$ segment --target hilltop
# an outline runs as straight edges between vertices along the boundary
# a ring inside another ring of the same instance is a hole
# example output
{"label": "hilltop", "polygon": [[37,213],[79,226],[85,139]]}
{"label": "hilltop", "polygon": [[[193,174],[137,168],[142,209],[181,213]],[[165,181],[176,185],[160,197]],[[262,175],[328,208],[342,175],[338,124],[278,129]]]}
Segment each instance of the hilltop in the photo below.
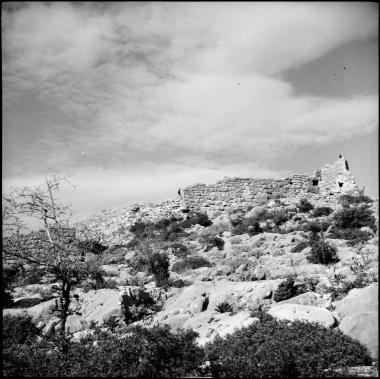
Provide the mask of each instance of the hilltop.
{"label": "hilltop", "polygon": [[[86,252],[84,259],[97,267],[100,276],[88,280],[75,290],[76,299],[71,305],[75,311],[67,320],[66,327],[75,342],[92,333],[95,325],[122,331],[125,324],[149,327],[168,325],[173,333],[181,328],[195,330],[198,334],[196,341],[200,346],[231,334],[242,328],[265,323],[262,315],[269,315],[276,320],[305,321],[341,332],[367,347],[373,360],[377,362],[378,352],[377,323],[378,315],[378,228],[377,203],[361,192],[344,157],[340,157],[334,164],[327,164],[312,175],[295,175],[282,179],[226,178],[212,185],[197,184],[183,189],[183,196],[158,204],[135,204],[125,208],[101,212],[79,223],[65,236],[66,242],[75,240],[96,242],[101,248]],[[13,300],[19,307],[6,309],[4,314],[17,314],[25,310],[44,336],[52,333],[59,328],[59,319],[51,315],[50,311],[57,296],[57,283],[51,283],[45,274],[33,284],[25,281],[12,289]],[[41,247],[47,235],[35,233],[25,237],[23,244]],[[25,279],[30,276],[31,267],[24,267]],[[376,375],[372,369],[362,368],[365,372]]]}

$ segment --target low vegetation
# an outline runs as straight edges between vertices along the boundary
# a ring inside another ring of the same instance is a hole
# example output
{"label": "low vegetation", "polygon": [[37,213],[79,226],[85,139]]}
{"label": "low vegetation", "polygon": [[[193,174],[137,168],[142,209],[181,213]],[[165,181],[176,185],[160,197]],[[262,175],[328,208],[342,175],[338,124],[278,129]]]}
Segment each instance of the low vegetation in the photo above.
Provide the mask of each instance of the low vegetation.
{"label": "low vegetation", "polygon": [[231,377],[249,378],[284,377],[313,377],[332,375],[335,368],[349,366],[370,365],[371,359],[367,349],[358,342],[351,339],[338,330],[327,329],[317,324],[313,324],[297,321],[291,323],[283,321],[278,321],[267,315],[262,320],[223,338],[217,336],[213,342],[205,345],[206,358],[210,363],[209,369],[212,376],[216,378]]}
{"label": "low vegetation", "polygon": [[202,257],[198,256],[190,256],[185,258],[174,263],[172,267],[171,266],[171,271],[178,273],[180,273],[185,271],[189,269],[196,269],[202,267],[207,267],[211,266],[211,263],[206,259]]}

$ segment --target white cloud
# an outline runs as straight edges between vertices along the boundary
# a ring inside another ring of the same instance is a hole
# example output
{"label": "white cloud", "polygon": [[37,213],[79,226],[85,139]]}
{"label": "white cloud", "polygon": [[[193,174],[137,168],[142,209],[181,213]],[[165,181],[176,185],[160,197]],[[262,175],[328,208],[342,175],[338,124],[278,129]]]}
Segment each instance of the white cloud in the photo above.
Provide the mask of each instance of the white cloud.
{"label": "white cloud", "polygon": [[[284,71],[311,61],[348,42],[377,35],[377,14],[374,3],[358,3],[114,3],[110,5],[101,3],[54,3],[29,3],[17,9],[4,8],[2,22],[4,112],[7,120],[4,124],[6,178],[27,171],[28,176],[45,174],[53,169],[76,171],[94,185],[89,172],[107,171],[112,167],[123,175],[132,168],[147,173],[167,167],[167,182],[185,181],[185,176],[177,177],[176,171],[180,170],[191,179],[197,178],[188,166],[197,167],[199,178],[217,178],[228,172],[265,174],[265,167],[258,164],[253,169],[248,162],[255,161],[262,164],[294,147],[327,143],[374,130],[378,123],[377,96],[359,96],[349,99],[296,95],[294,89],[280,76]],[[33,111],[22,116],[20,111],[33,100]],[[35,138],[32,144],[26,136],[26,129],[33,131]],[[151,185],[141,179],[141,186]],[[118,176],[113,171],[112,181]]]}

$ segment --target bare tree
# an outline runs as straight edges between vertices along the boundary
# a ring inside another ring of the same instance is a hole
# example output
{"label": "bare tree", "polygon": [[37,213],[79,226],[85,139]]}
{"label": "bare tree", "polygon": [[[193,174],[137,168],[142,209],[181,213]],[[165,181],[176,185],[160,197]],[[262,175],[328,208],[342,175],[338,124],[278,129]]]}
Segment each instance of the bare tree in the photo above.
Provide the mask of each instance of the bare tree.
{"label": "bare tree", "polygon": [[[83,241],[78,241],[75,237],[75,231],[70,225],[71,212],[70,208],[60,204],[57,195],[62,181],[68,181],[64,176],[54,175],[50,178],[46,179],[44,185],[33,189],[26,187],[22,189],[13,189],[10,194],[3,196],[3,249],[4,257],[31,264],[37,267],[46,269],[46,273],[51,275],[60,283],[59,296],[56,302],[56,311],[61,322],[60,332],[64,337],[67,317],[71,314],[69,309],[71,292],[83,279],[87,278],[92,271],[84,258],[84,252],[94,246]],[[26,228],[25,217],[31,217],[39,222],[43,231],[46,235],[40,246],[33,245],[26,242],[30,234],[25,234]]]}

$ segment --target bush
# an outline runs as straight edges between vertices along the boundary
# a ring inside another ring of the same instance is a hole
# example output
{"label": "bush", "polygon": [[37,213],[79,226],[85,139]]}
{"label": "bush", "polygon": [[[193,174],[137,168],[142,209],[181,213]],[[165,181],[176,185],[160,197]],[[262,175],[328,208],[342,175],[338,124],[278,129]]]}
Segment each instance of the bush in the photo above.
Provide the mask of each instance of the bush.
{"label": "bush", "polygon": [[313,213],[314,217],[329,216],[333,211],[333,209],[329,207],[324,206],[322,207],[315,208]]}
{"label": "bush", "polygon": [[235,235],[239,235],[247,233],[251,236],[253,236],[259,234],[263,232],[263,229],[260,227],[259,222],[256,218],[247,218],[245,219],[237,220],[233,222],[232,221],[233,226],[232,233]]}
{"label": "bush", "polygon": [[171,271],[175,272],[180,273],[188,269],[196,269],[200,267],[209,267],[211,264],[208,260],[202,257],[198,256],[191,256],[184,258],[184,259],[174,263],[171,269]]}
{"label": "bush", "polygon": [[307,256],[307,260],[311,263],[318,264],[324,264],[335,263],[339,261],[339,259],[336,254],[337,249],[326,242],[322,240],[313,242],[311,246],[311,253]]}
{"label": "bush", "polygon": [[334,225],[339,229],[359,229],[362,227],[370,227],[375,233],[377,229],[375,217],[373,215],[373,211],[366,206],[360,206],[356,207],[344,208],[334,215]]}
{"label": "bush", "polygon": [[95,329],[94,333],[84,338],[78,343],[66,343],[64,351],[62,341],[50,341],[45,338],[40,342],[35,342],[32,346],[22,345],[11,351],[6,351],[4,355],[4,376],[10,376],[59,377],[63,376],[72,377],[76,376],[89,377],[177,377],[194,376],[203,359],[204,354],[202,348],[198,347],[195,341],[197,333],[190,330],[171,334],[169,326],[162,327],[156,326],[152,328],[133,327],[128,329],[126,337]]}
{"label": "bush", "polygon": [[306,199],[302,198],[304,199],[301,199],[298,205],[297,205],[299,212],[305,213],[310,211],[314,208],[312,204]]}
{"label": "bush", "polygon": [[229,302],[225,301],[222,301],[224,302],[218,304],[214,310],[220,313],[232,312],[233,311],[233,307]]}
{"label": "bush", "polygon": [[175,243],[170,246],[172,249],[173,254],[178,258],[184,258],[190,254],[190,253],[187,247],[180,243]]}
{"label": "bush", "polygon": [[194,212],[196,213],[189,214],[187,219],[178,224],[180,225],[179,226],[183,228],[188,228],[194,225],[198,224],[205,227],[210,226],[212,223],[209,219],[207,214],[199,212]]}
{"label": "bush", "polygon": [[339,199],[339,203],[344,207],[348,207],[352,205],[367,204],[373,203],[373,200],[367,196],[362,194],[360,194],[356,196],[345,194],[341,195]]}
{"label": "bush", "polygon": [[169,265],[170,265],[168,256],[166,254],[154,253],[150,256],[149,256],[147,261],[148,265],[148,273],[153,275],[157,286],[162,286],[167,284],[170,275],[169,270]]}
{"label": "bush", "polygon": [[206,358],[210,363],[210,370],[213,377],[238,377],[242,378],[285,377],[296,377],[325,376],[336,368],[350,366],[371,365],[371,359],[367,348],[344,334],[339,330],[328,329],[316,323],[312,324],[299,321],[291,323],[287,321],[278,321],[266,315],[262,320],[223,338],[217,336],[212,343],[207,343],[205,347]]}
{"label": "bush", "polygon": [[289,276],[286,280],[281,283],[278,288],[274,293],[273,296],[273,300],[277,302],[283,301],[298,295],[302,293],[306,292],[303,287],[302,285],[295,285],[295,281],[293,276]]}
{"label": "bush", "polygon": [[185,280],[178,278],[180,279],[171,279],[170,277],[168,284],[170,286],[176,288],[182,288],[191,285],[192,283]]}
{"label": "bush", "polygon": [[224,241],[224,240],[218,237],[208,237],[206,241],[206,251],[208,251],[212,249],[213,247],[217,247],[219,251],[220,250],[223,250],[225,242]]}
{"label": "bush", "polygon": [[350,228],[346,229],[338,229],[334,228],[332,232],[330,233],[329,238],[336,239],[343,239],[348,240],[347,243],[349,246],[353,246],[359,244],[359,243],[367,241],[372,238],[372,235],[366,231],[363,231],[359,229],[354,229]]}
{"label": "bush", "polygon": [[306,248],[310,246],[310,245],[309,241],[301,241],[295,246],[291,249],[292,254],[293,253],[297,253],[302,251]]}
{"label": "bush", "polygon": [[3,346],[8,347],[14,344],[24,344],[28,339],[33,340],[38,334],[39,336],[39,331],[31,321],[32,317],[30,316],[24,316],[5,315],[3,318]]}
{"label": "bush", "polygon": [[159,307],[149,293],[142,288],[135,297],[132,293],[128,293],[121,296],[121,307],[125,323],[128,324],[142,319],[146,316],[151,314],[157,311]]}

